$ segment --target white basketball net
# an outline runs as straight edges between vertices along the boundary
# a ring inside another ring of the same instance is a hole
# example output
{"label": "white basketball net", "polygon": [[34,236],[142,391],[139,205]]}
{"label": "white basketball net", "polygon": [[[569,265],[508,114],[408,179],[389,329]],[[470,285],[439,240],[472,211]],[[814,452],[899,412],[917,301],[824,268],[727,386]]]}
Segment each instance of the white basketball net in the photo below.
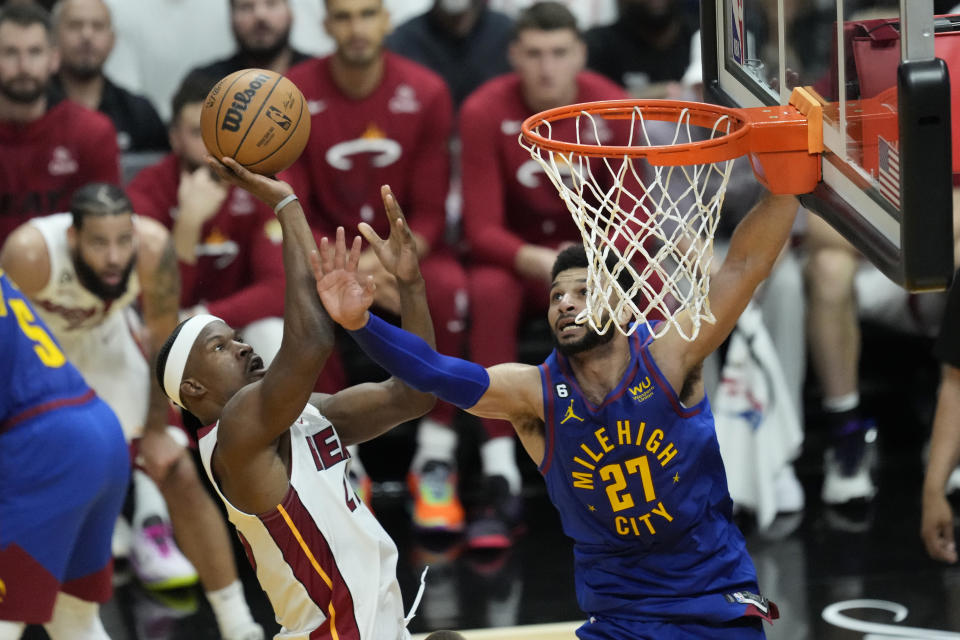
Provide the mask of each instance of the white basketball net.
{"label": "white basketball net", "polygon": [[[713,239],[734,160],[685,166],[652,166],[645,160],[627,156],[587,157],[578,153],[548,150],[521,137],[520,142],[544,169],[570,211],[582,235],[588,261],[586,309],[576,318],[603,335],[612,325],[628,336],[643,323],[659,338],[673,326],[684,339],[692,342],[699,333],[701,322],[715,323],[708,299],[710,269],[713,256]],[[697,142],[727,135],[735,127],[728,116],[719,114],[711,130],[691,125],[689,112],[684,108],[675,122],[645,119],[639,107],[633,107],[629,140],[615,142],[623,146],[661,146]],[[601,140],[600,131],[611,129],[602,116],[581,111],[576,119],[577,140],[566,141],[581,144],[581,136]],[[549,121],[541,121],[534,132],[550,140],[553,128]],[[652,321],[665,319],[654,332]],[[631,316],[636,322],[624,322]]]}

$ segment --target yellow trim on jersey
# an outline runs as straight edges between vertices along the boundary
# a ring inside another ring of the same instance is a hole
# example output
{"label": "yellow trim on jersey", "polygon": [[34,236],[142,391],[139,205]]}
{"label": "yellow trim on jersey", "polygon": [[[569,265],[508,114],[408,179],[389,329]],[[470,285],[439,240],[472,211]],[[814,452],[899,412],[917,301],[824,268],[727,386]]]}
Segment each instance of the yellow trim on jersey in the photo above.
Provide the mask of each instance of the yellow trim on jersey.
{"label": "yellow trim on jersey", "polygon": [[339,640],[339,636],[336,630],[335,613],[332,596],[333,592],[333,587],[331,579],[323,570],[302,537],[299,531],[282,505],[277,505],[277,509],[282,516],[288,526],[315,570],[331,591],[331,599],[328,606],[332,640]]}

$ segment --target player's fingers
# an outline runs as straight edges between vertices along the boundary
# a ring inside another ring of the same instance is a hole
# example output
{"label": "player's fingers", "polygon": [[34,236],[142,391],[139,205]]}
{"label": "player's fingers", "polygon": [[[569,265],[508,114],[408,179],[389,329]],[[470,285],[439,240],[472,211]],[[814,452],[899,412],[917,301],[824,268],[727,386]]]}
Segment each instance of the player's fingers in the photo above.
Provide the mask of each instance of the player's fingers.
{"label": "player's fingers", "polygon": [[321,238],[320,249],[320,261],[323,275],[334,271],[334,256],[335,250],[330,245],[329,239],[325,236]]}
{"label": "player's fingers", "polygon": [[360,236],[355,236],[351,246],[347,262],[347,268],[351,271],[356,271],[362,251],[362,241]]}
{"label": "player's fingers", "polygon": [[358,224],[358,230],[363,237],[375,250],[381,246],[384,241],[369,224],[362,222]]}
{"label": "player's fingers", "polygon": [[386,212],[391,224],[392,229],[395,222],[398,218],[405,222],[405,217],[399,204],[389,185],[383,185],[381,188],[381,194]]}
{"label": "player's fingers", "polygon": [[222,164],[228,168],[235,176],[245,181],[250,179],[253,174],[234,159],[226,156],[221,159]]}
{"label": "player's fingers", "polygon": [[[208,154],[205,157],[206,164],[210,171],[227,181],[232,182],[236,181],[236,176],[231,174],[230,170],[217,159]],[[193,174],[190,174],[190,180],[193,180]]]}
{"label": "player's fingers", "polygon": [[334,269],[344,269],[346,257],[345,236],[345,229],[341,226],[336,229],[336,247],[334,257]]}

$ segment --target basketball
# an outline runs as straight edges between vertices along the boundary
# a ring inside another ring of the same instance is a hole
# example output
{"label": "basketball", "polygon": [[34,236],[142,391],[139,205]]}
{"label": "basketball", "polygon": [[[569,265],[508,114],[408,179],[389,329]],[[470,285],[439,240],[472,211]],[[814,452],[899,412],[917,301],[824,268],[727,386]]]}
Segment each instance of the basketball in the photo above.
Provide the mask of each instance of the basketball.
{"label": "basketball", "polygon": [[273,175],[289,167],[301,154],[309,137],[310,117],[303,94],[290,80],[273,71],[252,68],[237,71],[221,79],[208,93],[201,110],[201,128],[203,141],[207,149],[215,158],[230,157],[249,170],[264,175]]}

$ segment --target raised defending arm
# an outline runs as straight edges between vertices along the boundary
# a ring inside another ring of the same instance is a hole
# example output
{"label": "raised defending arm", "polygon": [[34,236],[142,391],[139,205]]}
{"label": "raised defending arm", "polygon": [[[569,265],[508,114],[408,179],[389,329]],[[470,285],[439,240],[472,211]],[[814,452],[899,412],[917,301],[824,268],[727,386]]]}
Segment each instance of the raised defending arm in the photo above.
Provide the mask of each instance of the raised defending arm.
{"label": "raised defending arm", "polygon": [[796,197],[766,195],[736,227],[725,259],[717,273],[712,277],[709,296],[711,308],[717,320],[713,325],[702,325],[698,337],[689,343],[673,331],[654,341],[651,352],[673,388],[679,392],[689,374],[727,338],[759,285],[768,275],[789,236],[798,208]]}
{"label": "raised defending arm", "polygon": [[499,365],[488,370],[472,362],[439,354],[421,338],[381,320],[368,312],[372,297],[370,284],[357,278],[355,259],[346,252],[345,242],[339,235],[336,246],[322,245],[318,274],[317,288],[331,317],[351,332],[356,341],[369,355],[389,372],[420,391],[431,393],[476,415],[509,419],[515,423],[534,418],[542,420],[543,414],[539,372],[536,367],[518,364]]}

